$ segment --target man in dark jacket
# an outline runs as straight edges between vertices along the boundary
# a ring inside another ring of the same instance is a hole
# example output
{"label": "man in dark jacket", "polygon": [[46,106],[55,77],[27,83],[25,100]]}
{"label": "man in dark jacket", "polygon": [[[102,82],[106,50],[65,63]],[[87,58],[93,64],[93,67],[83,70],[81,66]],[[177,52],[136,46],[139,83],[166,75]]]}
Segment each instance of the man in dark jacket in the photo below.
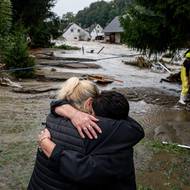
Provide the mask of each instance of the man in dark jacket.
{"label": "man in dark jacket", "polygon": [[141,126],[135,121],[127,116],[128,114],[129,106],[127,100],[122,95],[115,93],[104,93],[92,104],[96,115],[110,116],[109,115],[115,119],[122,119],[120,120],[116,120],[105,118],[99,118],[99,123],[98,123],[102,130],[102,134],[95,140],[81,139],[76,130],[68,119],[50,114],[47,119],[47,127],[51,134],[52,140],[56,145],[49,159],[47,157],[43,152],[38,151],[35,167],[28,189],[30,190],[34,189],[57,190],[55,189],[65,190],[100,189],[108,188],[112,190],[123,190],[136,190],[133,156],[133,146],[141,140],[144,136],[144,132]]}

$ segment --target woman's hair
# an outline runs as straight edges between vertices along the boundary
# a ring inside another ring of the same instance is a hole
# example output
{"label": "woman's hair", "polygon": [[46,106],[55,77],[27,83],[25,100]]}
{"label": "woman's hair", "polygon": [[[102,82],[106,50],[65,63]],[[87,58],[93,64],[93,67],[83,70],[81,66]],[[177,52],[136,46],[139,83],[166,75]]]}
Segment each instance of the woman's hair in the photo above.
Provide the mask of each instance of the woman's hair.
{"label": "woman's hair", "polygon": [[96,85],[90,81],[88,80],[80,80],[80,79],[76,77],[72,77],[65,82],[64,83],[61,88],[58,94],[58,99],[62,99],[66,100],[72,105],[78,109],[82,110],[83,111],[84,102],[89,98],[94,98],[99,95],[99,91]]}

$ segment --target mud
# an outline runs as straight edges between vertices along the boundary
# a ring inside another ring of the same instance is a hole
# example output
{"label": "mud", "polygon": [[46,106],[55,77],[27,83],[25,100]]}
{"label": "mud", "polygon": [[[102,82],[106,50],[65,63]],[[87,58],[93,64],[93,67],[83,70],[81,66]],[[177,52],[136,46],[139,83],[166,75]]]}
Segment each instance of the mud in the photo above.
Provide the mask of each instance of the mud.
{"label": "mud", "polygon": [[[170,143],[177,143],[186,145],[190,145],[190,113],[186,107],[180,107],[177,103],[180,90],[180,86],[164,84],[160,84],[159,81],[162,77],[167,75],[163,73],[161,74],[153,73],[149,70],[142,70],[123,64],[122,59],[118,58],[117,60],[113,59],[99,61],[95,62],[103,68],[97,69],[79,69],[73,70],[64,68],[60,69],[56,68],[53,73],[52,67],[46,67],[41,70],[41,75],[45,78],[38,77],[38,80],[24,80],[19,82],[25,89],[32,90],[38,90],[38,93],[33,94],[29,91],[25,94],[19,92],[15,93],[10,87],[0,87],[0,141],[1,145],[0,150],[0,189],[5,190],[10,190],[26,189],[27,184],[33,167],[37,145],[36,142],[36,137],[41,128],[41,122],[44,121],[49,111],[49,102],[55,97],[57,90],[63,81],[72,76],[82,76],[86,74],[103,74],[124,81],[122,84],[116,81],[106,86],[100,86],[101,89],[109,90],[113,88],[126,96],[130,102],[130,115],[138,121],[144,128],[146,135],[145,139],[135,147],[135,162],[138,186],[139,190],[190,190],[190,167],[190,156],[189,150],[181,149],[172,146],[162,145],[161,142],[166,141]],[[98,57],[94,54],[86,55],[86,58],[95,59],[132,54],[138,54],[124,46],[108,45],[106,44],[104,49]],[[83,45],[86,51],[93,49],[98,52],[101,48],[103,44],[91,43],[87,49],[87,43],[78,45]],[[72,52],[67,53],[66,57],[82,56],[80,50],[76,53]],[[42,90],[54,88],[56,89],[47,92]],[[39,50],[43,53],[46,53],[50,50]],[[65,56],[59,51],[55,54]],[[56,80],[52,79],[55,77],[59,78]],[[52,56],[50,54],[45,56]]]}

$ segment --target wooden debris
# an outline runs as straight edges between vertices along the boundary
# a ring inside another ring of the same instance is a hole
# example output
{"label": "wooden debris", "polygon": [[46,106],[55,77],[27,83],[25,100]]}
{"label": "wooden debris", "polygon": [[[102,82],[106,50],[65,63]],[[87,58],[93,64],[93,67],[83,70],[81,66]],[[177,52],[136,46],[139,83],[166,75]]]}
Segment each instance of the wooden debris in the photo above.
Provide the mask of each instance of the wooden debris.
{"label": "wooden debris", "polygon": [[85,58],[71,57],[63,57],[49,56],[44,55],[42,56],[37,57],[40,59],[55,60],[59,60],[72,61],[85,62],[89,62],[98,61],[95,59]]}
{"label": "wooden debris", "polygon": [[37,87],[33,88],[35,87],[32,88],[28,87],[29,88],[25,87],[23,88],[16,88],[11,91],[13,91],[17,93],[21,93],[34,94],[43,93],[51,91],[55,91],[59,89],[60,88],[54,87],[40,87],[42,88]]}
{"label": "wooden debris", "polygon": [[170,145],[180,147],[181,148],[190,149],[190,146],[186,145],[179,144],[169,143],[165,141],[163,141],[162,144],[166,145]]}
{"label": "wooden debris", "polygon": [[20,84],[13,82],[8,78],[6,78],[2,77],[1,79],[0,77],[0,85],[3,86],[7,86],[19,88],[23,88],[22,87]]}
{"label": "wooden debris", "polygon": [[76,77],[80,77],[79,78],[83,75],[79,73],[71,73],[73,72],[69,73],[69,72],[66,73],[54,71],[46,71],[38,70],[36,73],[36,78],[38,81],[42,81],[63,82],[68,79],[74,76]]}
{"label": "wooden debris", "polygon": [[113,78],[107,76],[101,75],[87,75],[87,79],[90,80],[91,80],[98,84],[105,85],[112,83],[115,81],[123,83],[122,82],[124,81],[118,80],[117,80]]}
{"label": "wooden debris", "polygon": [[97,54],[100,54],[103,50],[105,47],[102,47],[98,52]]}
{"label": "wooden debris", "polygon": [[137,64],[140,68],[150,68],[151,66],[151,65],[150,61],[146,60],[144,57],[140,56],[141,57],[136,58]]}
{"label": "wooden debris", "polygon": [[0,70],[4,68],[5,66],[5,64],[1,64],[0,62]]}
{"label": "wooden debris", "polygon": [[123,60],[122,62],[127,65],[136,66],[142,68],[150,68],[152,64],[152,63],[144,58],[145,57],[139,56],[141,57],[138,57],[134,60],[136,61],[125,61]]}
{"label": "wooden debris", "polygon": [[81,63],[76,61],[72,62],[53,62],[49,61],[47,62],[39,62],[39,65],[47,66],[58,67],[66,68],[75,69],[86,69],[90,68],[95,69],[101,68],[101,66],[93,63]]}
{"label": "wooden debris", "polygon": [[165,79],[161,79],[160,83],[161,82],[162,82],[165,81],[163,82],[176,83],[181,83],[181,81],[180,72],[172,74],[171,74]]}

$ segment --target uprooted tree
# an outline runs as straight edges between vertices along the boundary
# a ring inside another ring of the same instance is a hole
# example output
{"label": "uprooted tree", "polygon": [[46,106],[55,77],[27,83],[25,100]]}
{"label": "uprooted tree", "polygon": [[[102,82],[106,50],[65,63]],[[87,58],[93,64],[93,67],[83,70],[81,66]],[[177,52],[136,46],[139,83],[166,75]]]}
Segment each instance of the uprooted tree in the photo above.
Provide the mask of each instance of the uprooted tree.
{"label": "uprooted tree", "polygon": [[184,0],[179,1],[177,0],[164,0],[166,1],[158,0],[151,1],[147,0],[135,0],[131,6],[131,7],[126,10],[125,14],[121,17],[121,21],[125,31],[124,36],[125,41],[130,47],[135,48],[150,55],[154,53],[161,53],[167,50],[174,52],[182,48],[189,48],[190,44],[190,29],[189,25],[190,21],[190,1]]}

